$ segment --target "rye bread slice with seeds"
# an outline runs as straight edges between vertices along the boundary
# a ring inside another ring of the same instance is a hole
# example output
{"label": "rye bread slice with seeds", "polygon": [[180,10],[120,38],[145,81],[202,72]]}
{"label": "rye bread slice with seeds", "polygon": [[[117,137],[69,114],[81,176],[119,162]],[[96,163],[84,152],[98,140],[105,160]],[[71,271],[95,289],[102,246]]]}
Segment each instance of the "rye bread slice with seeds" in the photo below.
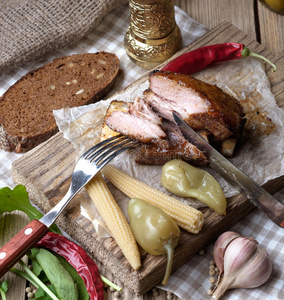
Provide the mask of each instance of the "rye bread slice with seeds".
{"label": "rye bread slice with seeds", "polygon": [[22,152],[26,152],[41,143],[45,141],[58,131],[58,130],[53,114],[53,110],[68,107],[80,106],[98,101],[108,93],[113,85],[119,73],[119,60],[115,54],[104,52],[79,54],[57,58],[52,61],[52,62],[30,72],[24,76],[6,91],[0,99],[0,148],[10,152],[14,151],[18,153]]}

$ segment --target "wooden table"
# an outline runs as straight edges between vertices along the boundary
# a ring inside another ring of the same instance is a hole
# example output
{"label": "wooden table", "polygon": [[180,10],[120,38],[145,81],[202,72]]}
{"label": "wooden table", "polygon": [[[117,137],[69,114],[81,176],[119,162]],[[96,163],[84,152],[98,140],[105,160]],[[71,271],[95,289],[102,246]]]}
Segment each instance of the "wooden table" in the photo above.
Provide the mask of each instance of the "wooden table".
{"label": "wooden table", "polygon": [[[175,5],[187,12],[189,16],[211,29],[218,25],[224,21],[228,21],[237,27],[253,39],[260,43],[273,53],[280,54],[284,54],[284,16],[274,13],[265,6],[258,0],[238,0],[240,1],[230,0],[221,1],[215,0],[176,0]],[[27,218],[20,213],[8,214],[0,218],[0,228],[4,228],[11,233],[10,237],[4,237],[8,239],[15,234],[28,222]],[[10,273],[1,280],[8,280],[11,284],[8,295],[8,300],[21,300],[26,299],[25,286],[26,288],[26,281],[21,279]],[[177,299],[174,295],[169,296],[166,292],[159,290],[153,290],[140,297],[131,296],[133,300],[152,299],[162,300],[165,299]],[[116,295],[108,289],[106,289],[106,299],[116,299]],[[2,238],[0,245],[5,242]],[[131,299],[125,295],[124,295],[125,299]]]}

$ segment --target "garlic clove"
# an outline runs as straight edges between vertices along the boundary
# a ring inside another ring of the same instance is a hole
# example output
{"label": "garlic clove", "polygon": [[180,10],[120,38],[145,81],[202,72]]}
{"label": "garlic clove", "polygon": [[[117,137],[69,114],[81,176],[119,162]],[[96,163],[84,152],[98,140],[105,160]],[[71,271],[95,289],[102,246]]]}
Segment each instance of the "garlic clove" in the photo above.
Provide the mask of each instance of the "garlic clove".
{"label": "garlic clove", "polygon": [[270,278],[272,271],[272,262],[265,249],[261,248],[258,248],[258,251],[242,271],[238,275],[234,283],[233,288],[252,288],[257,287],[263,284]]}
{"label": "garlic clove", "polygon": [[251,258],[256,253],[258,248],[258,244],[254,239],[245,237],[241,237],[234,239],[228,246],[225,252],[224,259],[224,276],[225,274],[229,274],[231,275],[240,271],[244,266]]}
{"label": "garlic clove", "polygon": [[215,243],[213,252],[213,256],[215,263],[218,268],[220,272],[220,275],[223,274],[224,268],[224,254],[227,247],[230,243],[233,240],[238,237],[242,237],[241,236],[239,233],[231,231],[227,231],[220,235]]}

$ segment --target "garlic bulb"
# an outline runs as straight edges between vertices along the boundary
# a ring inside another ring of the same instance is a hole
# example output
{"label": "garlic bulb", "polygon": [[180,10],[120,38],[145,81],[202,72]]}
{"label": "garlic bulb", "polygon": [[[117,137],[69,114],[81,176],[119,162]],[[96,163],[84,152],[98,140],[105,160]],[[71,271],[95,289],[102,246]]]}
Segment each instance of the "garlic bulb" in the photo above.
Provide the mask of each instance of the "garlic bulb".
{"label": "garlic bulb", "polygon": [[228,231],[220,235],[215,244],[213,252],[213,256],[215,263],[218,268],[220,272],[220,275],[223,274],[224,266],[224,254],[227,247],[230,242],[234,239],[241,236],[239,233],[231,231]]}
{"label": "garlic bulb", "polygon": [[268,280],[272,272],[272,263],[266,251],[259,247],[258,243],[255,239],[241,236],[235,232],[226,232],[218,238],[215,244],[213,253],[215,262],[220,271],[221,276],[223,272],[223,277],[218,279],[221,280],[213,294],[213,299],[218,299],[223,295],[226,290],[236,288],[252,288],[260,286]]}

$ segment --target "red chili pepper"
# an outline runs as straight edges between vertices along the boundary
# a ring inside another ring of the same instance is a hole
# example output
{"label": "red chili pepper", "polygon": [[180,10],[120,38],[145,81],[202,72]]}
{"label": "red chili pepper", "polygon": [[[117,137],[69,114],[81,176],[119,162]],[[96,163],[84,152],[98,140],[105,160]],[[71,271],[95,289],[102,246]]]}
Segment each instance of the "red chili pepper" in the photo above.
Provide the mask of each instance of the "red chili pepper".
{"label": "red chili pepper", "polygon": [[245,57],[252,56],[260,58],[272,65],[272,71],[276,71],[276,66],[266,58],[260,55],[254,53],[249,50],[245,45],[236,43],[225,43],[223,44],[218,44],[202,47],[186,53],[178,57],[163,67],[162,70],[166,71],[170,71],[175,73],[192,74],[196,72],[200,71],[213,64],[227,61],[240,59]]}
{"label": "red chili pepper", "polygon": [[94,261],[90,258],[82,247],[63,236],[52,232],[48,232],[37,244],[36,246],[40,246],[51,250],[55,252],[65,258],[76,270],[83,280],[85,284],[91,300],[103,300],[104,298],[103,283],[100,276],[98,268]]}

